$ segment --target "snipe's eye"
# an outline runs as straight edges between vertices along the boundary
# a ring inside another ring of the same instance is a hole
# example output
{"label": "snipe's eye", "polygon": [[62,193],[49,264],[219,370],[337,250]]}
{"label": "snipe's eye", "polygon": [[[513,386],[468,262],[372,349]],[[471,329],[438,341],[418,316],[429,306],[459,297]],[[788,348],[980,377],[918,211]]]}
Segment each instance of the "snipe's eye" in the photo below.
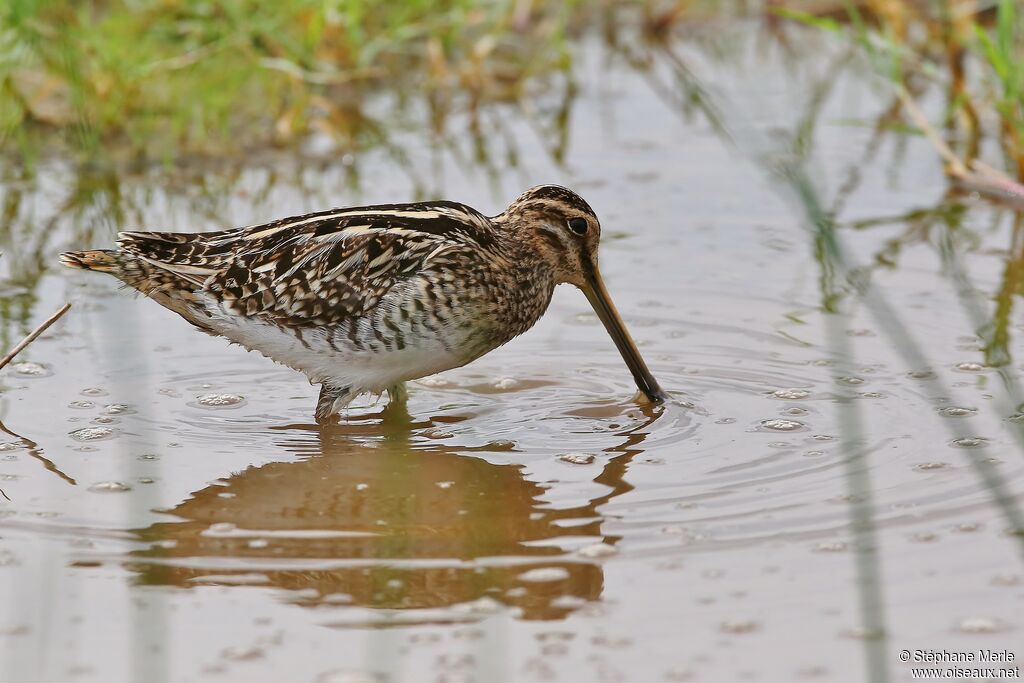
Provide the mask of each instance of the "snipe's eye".
{"label": "snipe's eye", "polygon": [[583,218],[573,218],[568,221],[568,225],[571,231],[578,235],[582,235],[586,234],[588,227],[587,221]]}

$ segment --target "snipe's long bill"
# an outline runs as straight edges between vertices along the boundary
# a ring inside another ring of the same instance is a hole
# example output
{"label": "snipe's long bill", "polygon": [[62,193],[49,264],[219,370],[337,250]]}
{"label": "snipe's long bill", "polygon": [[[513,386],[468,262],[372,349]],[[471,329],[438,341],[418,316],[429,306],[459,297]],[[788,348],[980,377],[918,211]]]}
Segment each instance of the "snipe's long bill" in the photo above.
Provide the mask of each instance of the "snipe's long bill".
{"label": "snipe's long bill", "polygon": [[203,331],[226,338],[302,372],[322,386],[316,412],[317,421],[327,421],[360,393],[388,391],[394,400],[403,382],[462,366],[524,333],[543,316],[557,284],[570,283],[582,289],[626,362],[641,392],[656,403],[667,398],[645,363],[608,294],[598,269],[599,221],[590,206],[571,190],[546,184],[526,191],[499,215],[490,218],[463,204],[444,201],[338,209],[278,220],[264,225],[198,234],[163,232],[121,232],[115,250],[68,251],[60,256],[66,266],[109,273],[179,315]]}

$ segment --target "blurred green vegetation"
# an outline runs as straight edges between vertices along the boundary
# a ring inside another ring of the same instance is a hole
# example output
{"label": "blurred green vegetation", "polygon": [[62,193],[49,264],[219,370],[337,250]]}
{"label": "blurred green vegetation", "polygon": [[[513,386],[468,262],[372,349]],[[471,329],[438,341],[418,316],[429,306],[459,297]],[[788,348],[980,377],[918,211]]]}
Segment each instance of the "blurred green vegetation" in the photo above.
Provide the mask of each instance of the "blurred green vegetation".
{"label": "blurred green vegetation", "polygon": [[314,131],[330,135],[341,148],[358,148],[373,131],[361,117],[367,97],[378,91],[397,96],[400,104],[422,98],[439,110],[520,99],[532,77],[570,67],[569,41],[597,16],[612,26],[626,15],[653,33],[662,32],[681,15],[727,13],[747,6],[749,0],[403,0],[383,3],[370,0],[94,0],[6,0],[0,4],[0,148],[26,161],[54,148],[94,162],[112,157],[164,162],[195,155],[210,157],[268,145],[287,145]]}
{"label": "blurred green vegetation", "polygon": [[130,155],[168,161],[184,153],[217,154],[263,144],[285,144],[313,130],[325,132],[345,146],[357,146],[359,127],[353,120],[369,86],[460,94],[472,101],[514,98],[530,76],[567,64],[566,31],[585,3],[508,0],[404,0],[398,3],[363,0],[293,0],[267,3],[256,0],[114,0],[84,3],[73,0],[6,0],[0,7],[0,144],[30,158],[42,137],[89,156],[114,147]]}
{"label": "blurred green vegetation", "polygon": [[365,111],[376,93],[386,93],[395,109],[422,102],[436,120],[455,110],[526,99],[541,75],[570,69],[572,41],[595,23],[604,37],[626,23],[638,27],[644,39],[670,40],[677,25],[693,26],[724,15],[782,16],[851,36],[884,76],[914,97],[926,81],[947,88],[946,142],[968,169],[980,153],[984,125],[992,125],[1012,176],[1024,178],[1024,24],[1015,0],[501,0],[291,0],[269,3],[256,0],[7,0],[0,5],[0,149],[24,162],[54,149],[93,164],[113,159],[146,162],[239,156],[252,149],[295,144],[313,132],[328,135],[340,150],[372,146],[385,137]]}
{"label": "blurred green vegetation", "polygon": [[[825,30],[845,34],[860,47],[875,69],[899,90],[906,116],[914,126],[929,136],[946,162],[950,175],[977,190],[976,183],[999,185],[1008,179],[986,165],[978,163],[986,136],[998,142],[1009,175],[1024,180],[1024,20],[1015,0],[945,0],[929,2],[882,0],[865,0],[861,3],[845,2],[842,13],[817,13],[789,8],[777,8],[779,14]],[[941,124],[932,131],[913,101],[932,85],[945,89],[945,111]],[[1006,187],[993,189],[992,194],[1005,193]]]}

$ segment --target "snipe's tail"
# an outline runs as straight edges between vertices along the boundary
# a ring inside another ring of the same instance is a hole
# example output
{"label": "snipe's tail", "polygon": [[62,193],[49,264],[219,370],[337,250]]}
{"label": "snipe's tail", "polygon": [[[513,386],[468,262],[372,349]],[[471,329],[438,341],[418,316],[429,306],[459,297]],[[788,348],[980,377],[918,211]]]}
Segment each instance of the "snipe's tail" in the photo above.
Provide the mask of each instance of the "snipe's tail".
{"label": "snipe's tail", "polygon": [[121,264],[119,253],[112,250],[89,250],[85,251],[62,252],[58,257],[63,265],[72,268],[105,272],[114,272],[118,270]]}

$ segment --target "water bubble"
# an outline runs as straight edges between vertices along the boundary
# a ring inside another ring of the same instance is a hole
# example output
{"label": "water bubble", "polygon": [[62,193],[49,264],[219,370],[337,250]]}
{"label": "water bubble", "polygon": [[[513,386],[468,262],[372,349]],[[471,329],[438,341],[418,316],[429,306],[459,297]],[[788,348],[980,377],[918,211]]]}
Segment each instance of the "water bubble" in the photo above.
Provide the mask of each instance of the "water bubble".
{"label": "water bubble", "polygon": [[[547,643],[541,646],[540,650],[540,654],[545,657],[555,657],[567,655],[570,649],[564,643],[554,642],[552,643]],[[545,677],[550,678],[550,675]]]}
{"label": "water bubble", "polygon": [[975,362],[964,362],[956,364],[955,369],[960,372],[975,373],[984,371],[984,366]]}
{"label": "water bubble", "polygon": [[813,549],[817,552],[829,553],[842,552],[847,551],[848,545],[846,542],[838,541],[833,541],[831,542],[822,542],[815,545]]}
{"label": "water bubble", "polygon": [[434,484],[439,488],[444,489],[449,489],[454,485],[455,481],[439,481]]}
{"label": "water bubble", "polygon": [[568,453],[558,456],[560,460],[571,464],[582,465],[587,465],[591,464],[595,461],[595,457],[593,454],[581,453]]}
{"label": "water bubble", "polygon": [[5,451],[10,451],[17,450],[23,448],[23,444],[8,441],[0,443],[0,452]]}
{"label": "water bubble", "polygon": [[797,431],[804,428],[804,424],[795,420],[777,419],[769,419],[760,421],[761,428],[771,431],[782,431],[786,432]]}
{"label": "water bubble", "polygon": [[201,395],[196,398],[195,403],[200,406],[208,408],[232,408],[241,406],[245,401],[244,397],[238,395],[226,393],[211,393]]}
{"label": "water bubble", "polygon": [[844,384],[851,386],[855,386],[864,384],[865,380],[859,377],[853,376],[849,376],[845,377],[840,377],[837,381]]}
{"label": "water bubble", "polygon": [[1021,585],[1024,581],[1020,575],[1012,574],[997,574],[991,578],[991,584],[995,586],[1010,587]]}
{"label": "water bubble", "polygon": [[806,398],[810,395],[810,392],[806,390],[797,388],[788,388],[774,391],[771,395],[774,398],[785,400],[798,400]]}
{"label": "water bubble", "polygon": [[486,636],[486,632],[481,629],[473,627],[456,628],[452,633],[453,637],[457,640],[476,641],[482,640]]}
{"label": "water bubble", "polygon": [[0,629],[0,636],[9,637],[23,636],[30,633],[30,628],[26,625],[18,625]]}
{"label": "water bubble", "polygon": [[808,412],[806,409],[798,407],[790,407],[780,411],[785,415],[795,417],[806,415]]}
{"label": "water bubble", "polygon": [[937,462],[931,462],[921,463],[914,466],[914,469],[920,471],[931,471],[945,469],[950,466],[948,463],[935,461]]}
{"label": "water bubble", "polygon": [[612,556],[618,553],[618,549],[614,546],[602,542],[582,547],[578,551],[578,555],[589,558],[600,558]]}
{"label": "water bubble", "polygon": [[502,611],[505,607],[500,602],[488,596],[484,596],[476,600],[455,605],[454,608],[459,611],[474,614],[496,614]]}
{"label": "water bubble", "polygon": [[95,403],[91,401],[85,400],[76,400],[69,403],[67,407],[74,409],[90,409],[95,407]]}
{"label": "water bubble", "polygon": [[254,549],[263,549],[269,547],[269,541],[265,539],[252,539],[247,542],[247,547]]}
{"label": "water bubble", "polygon": [[846,637],[861,640],[877,640],[883,637],[884,634],[881,630],[864,627],[855,627],[846,630],[841,634]]}
{"label": "water bubble", "polygon": [[339,670],[325,671],[316,677],[315,683],[385,683],[386,679],[382,674],[372,672],[353,670]]}
{"label": "water bubble", "polygon": [[42,377],[50,374],[49,369],[45,365],[33,362],[21,362],[12,365],[14,372],[20,376],[29,377]]}
{"label": "water bubble", "polygon": [[560,567],[540,567],[521,573],[517,578],[521,581],[533,583],[557,581],[568,579],[570,575],[567,569]]}
{"label": "water bubble", "polygon": [[963,448],[982,448],[988,446],[988,439],[983,437],[961,437],[950,442],[954,447]]}
{"label": "water bubble", "polygon": [[734,634],[746,634],[759,630],[760,624],[756,620],[748,618],[734,618],[721,622],[720,626],[720,630],[725,633]]}
{"label": "water bubble", "polygon": [[724,425],[729,424],[733,424],[736,422],[736,418],[726,417],[715,420],[715,424],[720,424]]}
{"label": "water bubble", "polygon": [[513,389],[519,386],[519,381],[514,378],[508,377],[500,377],[492,381],[491,384],[495,389],[504,390],[508,390]]}
{"label": "water bubble", "polygon": [[88,427],[76,430],[69,434],[75,440],[84,442],[102,440],[112,438],[115,434],[114,430],[108,427],[97,426],[95,427]]}
{"label": "water bubble", "polygon": [[632,638],[621,636],[609,636],[605,634],[599,634],[591,638],[591,643],[605,649],[621,649],[629,646],[633,644]]}
{"label": "water bubble", "polygon": [[454,437],[453,433],[440,428],[432,428],[422,433],[425,438],[436,439],[448,439]]}
{"label": "water bubble", "polygon": [[875,399],[882,399],[886,398],[885,394],[878,392],[866,392],[861,394],[862,398]]}
{"label": "water bubble", "polygon": [[958,628],[962,633],[981,634],[993,633],[1002,630],[1003,625],[998,619],[981,616],[972,616],[964,619],[958,624]]}
{"label": "water bubble", "polygon": [[110,404],[105,406],[103,412],[109,415],[128,414],[133,412],[127,404]]}
{"label": "water bubble", "polygon": [[204,536],[227,536],[233,534],[237,529],[237,525],[229,522],[217,522],[210,525],[200,534]]}
{"label": "water bubble", "polygon": [[555,598],[550,601],[550,606],[557,609],[574,610],[579,609],[587,605],[587,600],[578,596],[570,595],[562,595]]}
{"label": "water bubble", "polygon": [[921,370],[919,371],[914,371],[907,373],[910,378],[915,379],[932,379],[936,376],[935,373],[929,370]]}
{"label": "water bubble", "polygon": [[89,490],[94,492],[109,493],[127,492],[131,490],[130,486],[122,482],[116,481],[101,481],[103,482],[98,482],[89,487]]}
{"label": "water bubble", "polygon": [[222,658],[232,661],[247,661],[261,658],[265,655],[263,649],[254,645],[252,646],[236,646],[225,648],[221,653]]}
{"label": "water bubble", "polygon": [[939,409],[939,413],[943,416],[948,417],[964,417],[973,415],[977,413],[977,409],[968,407],[950,406]]}
{"label": "water bubble", "polygon": [[449,380],[438,377],[426,377],[421,379],[417,380],[418,383],[429,388],[445,388],[453,386],[453,383]]}
{"label": "water bubble", "polygon": [[108,392],[102,388],[94,387],[83,389],[80,393],[85,396],[98,397],[106,396]]}

